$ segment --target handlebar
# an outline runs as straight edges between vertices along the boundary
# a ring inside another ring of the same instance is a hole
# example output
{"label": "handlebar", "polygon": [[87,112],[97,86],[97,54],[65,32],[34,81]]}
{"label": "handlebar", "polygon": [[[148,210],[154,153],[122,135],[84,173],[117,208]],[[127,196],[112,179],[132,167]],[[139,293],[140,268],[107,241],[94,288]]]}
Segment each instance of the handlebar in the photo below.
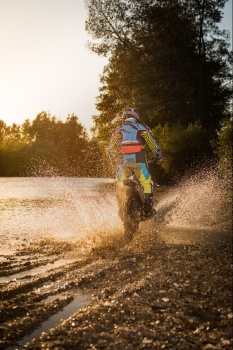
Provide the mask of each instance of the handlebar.
{"label": "handlebar", "polygon": [[161,156],[159,156],[155,158],[151,158],[147,161],[148,163],[149,164],[154,164],[162,161],[163,160]]}

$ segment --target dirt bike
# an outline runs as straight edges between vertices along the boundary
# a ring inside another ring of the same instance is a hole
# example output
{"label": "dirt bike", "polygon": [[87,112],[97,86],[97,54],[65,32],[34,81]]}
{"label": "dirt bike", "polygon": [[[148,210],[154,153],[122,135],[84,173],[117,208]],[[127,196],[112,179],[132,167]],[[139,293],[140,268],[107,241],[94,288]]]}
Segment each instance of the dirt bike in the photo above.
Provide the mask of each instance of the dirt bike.
{"label": "dirt bike", "polygon": [[119,204],[119,214],[122,220],[126,237],[131,239],[134,233],[139,229],[139,225],[140,221],[144,221],[146,218],[144,214],[145,195],[142,186],[139,181],[135,173],[127,179],[123,181],[123,189],[125,193],[123,198],[121,190],[121,200]]}

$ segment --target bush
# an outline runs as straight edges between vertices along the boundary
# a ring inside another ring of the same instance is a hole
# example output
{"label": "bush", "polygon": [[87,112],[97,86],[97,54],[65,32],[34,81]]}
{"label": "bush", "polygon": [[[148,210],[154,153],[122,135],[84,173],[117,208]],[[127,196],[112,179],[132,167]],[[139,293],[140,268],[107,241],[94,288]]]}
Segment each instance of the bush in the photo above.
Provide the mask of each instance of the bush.
{"label": "bush", "polygon": [[183,126],[179,123],[174,124],[170,127],[167,123],[163,126],[160,124],[153,129],[153,133],[160,144],[164,160],[161,164],[161,171],[164,172],[163,177],[167,179],[169,178],[172,182],[180,180],[182,176],[186,174],[193,167],[200,164],[210,149],[210,139],[211,135],[197,121],[193,124],[189,124],[188,127]]}
{"label": "bush", "polygon": [[211,142],[214,149],[214,153],[217,155],[219,160],[218,165],[220,169],[224,174],[232,176],[232,138],[233,124],[233,120],[231,117],[230,119],[226,119],[222,122],[220,131],[218,133],[217,139]]}

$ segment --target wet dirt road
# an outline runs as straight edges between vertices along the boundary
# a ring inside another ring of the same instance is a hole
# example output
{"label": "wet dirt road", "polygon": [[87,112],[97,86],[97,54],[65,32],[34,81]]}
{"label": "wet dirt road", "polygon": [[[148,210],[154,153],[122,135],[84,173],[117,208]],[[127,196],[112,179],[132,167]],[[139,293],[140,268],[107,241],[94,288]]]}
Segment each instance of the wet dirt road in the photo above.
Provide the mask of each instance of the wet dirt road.
{"label": "wet dirt road", "polygon": [[118,236],[83,251],[79,245],[53,240],[42,240],[38,245],[26,244],[14,254],[1,258],[0,292],[0,349],[117,349],[168,349],[172,350],[177,349],[232,349],[232,260],[231,233],[207,233],[203,232],[167,231],[145,222],[143,227],[131,242],[124,241],[123,236]]}
{"label": "wet dirt road", "polygon": [[[26,349],[35,350],[39,349],[122,350],[158,349],[177,350],[228,350],[233,348],[232,337],[232,274],[233,270],[232,253],[232,187],[214,174],[201,173],[197,178],[189,179],[178,187],[154,196],[158,199],[156,220],[142,223],[139,231],[130,242],[125,240],[122,231],[103,230],[105,216],[90,239],[71,241],[70,237],[35,240],[18,238],[18,250],[0,251],[0,350]],[[115,228],[117,209],[112,210],[113,197],[106,195],[96,213],[103,212]],[[83,218],[94,199],[90,197],[85,203]],[[74,203],[80,206],[80,200],[75,197]],[[68,214],[74,213],[73,205]]]}

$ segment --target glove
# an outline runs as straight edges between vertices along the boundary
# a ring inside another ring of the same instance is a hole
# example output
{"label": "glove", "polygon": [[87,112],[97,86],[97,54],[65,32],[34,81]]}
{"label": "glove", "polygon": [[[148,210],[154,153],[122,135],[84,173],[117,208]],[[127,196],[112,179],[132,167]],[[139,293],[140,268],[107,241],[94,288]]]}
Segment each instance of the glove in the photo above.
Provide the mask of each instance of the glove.
{"label": "glove", "polygon": [[156,159],[157,162],[162,162],[163,160],[162,156],[158,156]]}
{"label": "glove", "polygon": [[163,160],[163,159],[160,152],[155,152],[154,157],[155,155],[156,162],[162,162]]}

